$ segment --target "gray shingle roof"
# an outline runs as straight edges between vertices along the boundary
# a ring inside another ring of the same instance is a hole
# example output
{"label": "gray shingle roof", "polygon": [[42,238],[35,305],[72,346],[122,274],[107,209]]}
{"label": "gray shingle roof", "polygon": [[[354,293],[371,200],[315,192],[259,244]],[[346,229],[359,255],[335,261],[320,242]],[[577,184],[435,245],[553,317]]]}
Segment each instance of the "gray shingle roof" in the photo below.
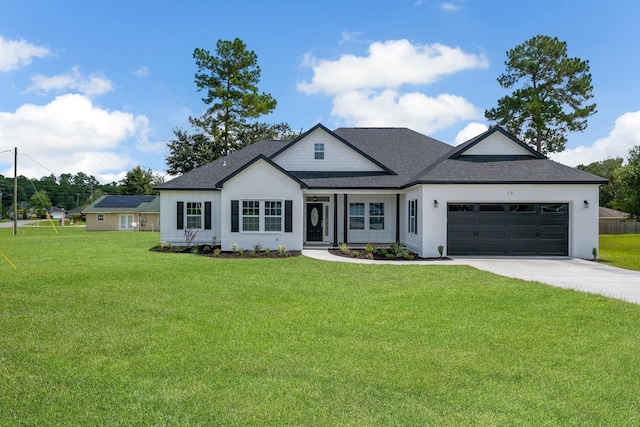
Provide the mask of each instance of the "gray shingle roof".
{"label": "gray shingle roof", "polygon": [[[492,133],[498,131],[513,139],[511,135],[500,128],[493,128],[458,147],[454,147],[406,128],[338,128],[333,133],[358,151],[382,165],[386,172],[357,173],[338,171],[325,172],[289,171],[291,175],[312,189],[401,188],[422,183],[607,183],[604,179],[552,161],[530,149],[524,143],[514,140],[530,151],[532,155],[516,156],[465,156],[464,151]],[[157,190],[219,190],[219,184],[261,155],[269,159],[297,141],[263,140],[158,186]]]}
{"label": "gray shingle roof", "polygon": [[107,195],[101,197],[81,211],[84,213],[104,213],[123,212],[134,213],[138,212],[150,213],[159,212],[159,197],[151,195],[147,196],[121,195]]}

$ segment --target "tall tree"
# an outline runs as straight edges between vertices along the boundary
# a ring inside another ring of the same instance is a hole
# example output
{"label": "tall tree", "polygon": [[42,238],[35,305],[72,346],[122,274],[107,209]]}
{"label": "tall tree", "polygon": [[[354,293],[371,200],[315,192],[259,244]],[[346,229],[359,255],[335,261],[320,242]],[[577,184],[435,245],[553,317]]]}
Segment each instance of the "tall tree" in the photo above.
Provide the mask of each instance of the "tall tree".
{"label": "tall tree", "polygon": [[125,190],[125,194],[130,195],[150,195],[154,194],[153,187],[163,182],[163,178],[159,175],[154,175],[150,168],[144,170],[141,166],[137,166],[128,172],[121,183]]}
{"label": "tall tree", "polygon": [[614,208],[614,202],[618,197],[619,186],[618,179],[618,171],[622,166],[624,159],[620,157],[615,158],[610,158],[603,161],[596,162],[586,165],[578,165],[577,169],[605,178],[609,180],[608,184],[601,187],[599,194],[599,205],[605,207]]}
{"label": "tall tree", "polygon": [[257,63],[257,56],[254,51],[247,50],[245,43],[237,37],[234,41],[218,40],[215,55],[204,49],[196,48],[193,54],[198,70],[195,76],[195,81],[198,91],[205,91],[204,103],[209,106],[202,117],[189,119],[191,124],[209,136],[213,143],[221,147],[216,150],[226,154],[237,148],[239,144],[237,137],[238,133],[243,131],[249,119],[256,119],[273,111],[276,106],[276,100],[268,93],[259,93],[258,87],[261,71]]}
{"label": "tall tree", "polygon": [[588,61],[568,57],[566,42],[560,40],[556,37],[537,35],[507,52],[506,71],[496,79],[503,89],[515,89],[511,95],[499,99],[497,107],[485,111],[486,118],[497,123],[544,154],[564,151],[568,132],[583,131],[587,126],[587,118],[596,113],[596,104],[585,104],[592,96],[593,87]]}
{"label": "tall tree", "polygon": [[632,148],[629,152],[629,157],[626,165],[617,170],[617,179],[620,186],[620,190],[616,201],[614,202],[616,209],[629,213],[632,218],[640,221],[640,145]]}

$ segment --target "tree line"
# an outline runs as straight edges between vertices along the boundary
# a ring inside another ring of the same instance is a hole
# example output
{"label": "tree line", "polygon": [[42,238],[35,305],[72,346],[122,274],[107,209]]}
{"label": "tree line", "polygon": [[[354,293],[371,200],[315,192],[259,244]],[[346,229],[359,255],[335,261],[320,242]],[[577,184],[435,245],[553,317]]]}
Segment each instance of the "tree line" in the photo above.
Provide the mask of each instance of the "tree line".
{"label": "tree line", "polygon": [[[41,217],[53,206],[61,208],[67,211],[87,205],[104,195],[149,195],[154,194],[153,187],[163,182],[162,176],[155,174],[150,169],[137,166],[126,173],[125,178],[118,182],[102,184],[92,175],[88,175],[82,172],[75,174],[64,173],[59,176],[51,175],[36,179],[31,179],[21,175],[17,177],[17,200],[19,205],[29,204],[37,216]],[[14,178],[0,175],[0,191],[1,195],[0,212],[4,219],[8,214],[8,209],[13,203]]]}

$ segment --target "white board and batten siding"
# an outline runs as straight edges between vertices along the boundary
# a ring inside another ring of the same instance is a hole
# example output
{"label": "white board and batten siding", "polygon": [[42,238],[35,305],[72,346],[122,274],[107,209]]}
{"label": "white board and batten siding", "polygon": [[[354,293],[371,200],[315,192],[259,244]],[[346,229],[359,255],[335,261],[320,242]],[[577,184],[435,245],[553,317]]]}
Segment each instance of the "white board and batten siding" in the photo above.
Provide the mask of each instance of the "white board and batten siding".
{"label": "white board and batten siding", "polygon": [[[598,248],[598,211],[599,189],[598,185],[570,184],[546,185],[523,184],[518,185],[512,184],[468,185],[423,185],[422,190],[422,200],[428,201],[421,203],[422,213],[419,217],[419,223],[422,228],[420,251],[419,256],[424,257],[439,256],[437,246],[444,245],[446,254],[447,230],[447,203],[567,203],[569,207],[569,229],[568,256],[591,259],[593,248]],[[433,206],[433,200],[438,200],[438,208]],[[590,204],[587,208],[584,203],[585,199]]]}
{"label": "white board and batten siding", "polygon": [[[293,145],[273,159],[274,162],[284,169],[290,171],[383,171],[380,167],[341,141],[330,135],[322,129],[317,129],[304,138],[298,141]],[[324,144],[324,159],[315,159],[315,144]]]}
{"label": "white board and batten siding", "polygon": [[174,245],[185,245],[185,229],[177,229],[177,202],[184,202],[184,207],[185,211],[188,202],[201,202],[204,214],[204,206],[205,202],[211,202],[212,218],[211,230],[204,230],[204,216],[202,220],[203,228],[197,231],[197,235],[193,243],[201,244],[212,244],[214,236],[219,243],[221,232],[220,207],[221,193],[217,191],[160,191],[161,202],[160,207],[161,210],[160,215],[161,220],[160,227],[161,237],[163,241],[168,242]]}
{"label": "white board and batten siding", "polygon": [[[302,233],[304,219],[302,190],[299,183],[280,171],[264,160],[259,160],[251,165],[235,176],[224,183],[222,192],[220,216],[225,219],[221,225],[222,251],[230,250],[233,243],[237,244],[239,248],[249,250],[258,244],[263,248],[276,249],[278,245],[284,245],[289,250],[302,250],[303,244],[303,237]],[[273,201],[282,201],[283,226],[281,232],[246,232],[242,230],[242,200]],[[239,200],[240,218],[240,230],[236,232],[231,232],[231,204],[233,200]],[[286,200],[292,200],[292,232],[284,232],[284,205]]]}

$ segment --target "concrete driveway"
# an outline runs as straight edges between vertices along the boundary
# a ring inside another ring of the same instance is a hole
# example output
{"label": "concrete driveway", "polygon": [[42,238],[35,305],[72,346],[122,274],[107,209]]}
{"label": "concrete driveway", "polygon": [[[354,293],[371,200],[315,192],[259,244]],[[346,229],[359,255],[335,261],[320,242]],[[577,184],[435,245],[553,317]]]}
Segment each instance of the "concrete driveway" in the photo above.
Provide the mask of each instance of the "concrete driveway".
{"label": "concrete driveway", "polygon": [[580,259],[543,259],[521,258],[456,258],[456,260],[476,268],[507,277],[539,282],[559,287],[572,289],[597,294],[630,302],[640,304],[640,272],[621,269],[601,263]]}

